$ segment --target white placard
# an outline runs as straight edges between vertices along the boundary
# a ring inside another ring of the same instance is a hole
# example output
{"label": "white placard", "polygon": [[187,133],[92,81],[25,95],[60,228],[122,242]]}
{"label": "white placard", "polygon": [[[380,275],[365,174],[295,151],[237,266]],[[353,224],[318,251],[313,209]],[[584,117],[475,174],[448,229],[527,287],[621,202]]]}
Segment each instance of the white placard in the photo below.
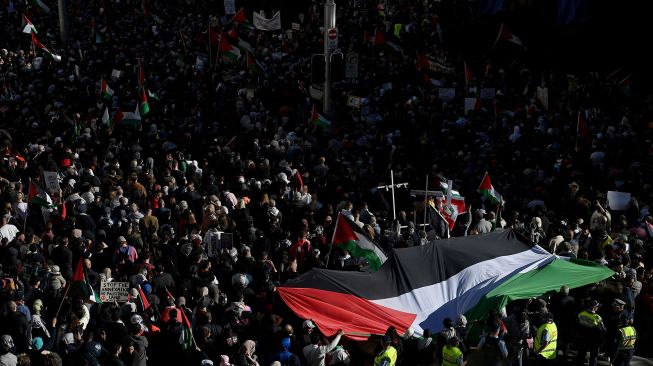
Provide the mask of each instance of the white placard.
{"label": "white placard", "polygon": [[260,13],[254,12],[253,15],[253,21],[255,28],[265,31],[269,31],[280,30],[281,28],[280,12],[276,12],[272,18],[267,18],[263,17]]}
{"label": "white placard", "polygon": [[111,302],[115,301],[120,302],[125,302],[128,300],[129,288],[129,282],[110,282],[102,281],[100,291],[100,300],[103,302]]}
{"label": "white placard", "polygon": [[456,94],[455,89],[456,88],[439,88],[438,92],[438,96],[441,100],[449,102],[454,99]]}
{"label": "white placard", "polygon": [[348,100],[347,104],[349,107],[356,108],[360,108],[361,104],[361,98],[357,96],[350,95],[348,98]]}
{"label": "white placard", "polygon": [[612,210],[627,210],[630,206],[631,194],[626,192],[608,191],[607,194],[608,203],[608,207]]}
{"label": "white placard", "polygon": [[234,14],[236,13],[235,4],[235,0],[224,0],[224,8],[225,14],[230,14],[228,15]]}
{"label": "white placard", "polygon": [[44,178],[46,191],[49,195],[52,192],[58,192],[60,188],[59,182],[58,179],[58,174],[55,172],[47,171],[43,171]]}
{"label": "white placard", "polygon": [[477,98],[465,98],[464,107],[464,111],[466,115],[469,111],[474,111],[477,102]]}
{"label": "white placard", "polygon": [[495,88],[481,88],[480,93],[480,98],[483,99],[494,99],[496,95],[496,92]]}
{"label": "white placard", "polygon": [[301,27],[299,23],[294,23],[293,21],[292,26],[292,30],[295,31],[300,31]]}

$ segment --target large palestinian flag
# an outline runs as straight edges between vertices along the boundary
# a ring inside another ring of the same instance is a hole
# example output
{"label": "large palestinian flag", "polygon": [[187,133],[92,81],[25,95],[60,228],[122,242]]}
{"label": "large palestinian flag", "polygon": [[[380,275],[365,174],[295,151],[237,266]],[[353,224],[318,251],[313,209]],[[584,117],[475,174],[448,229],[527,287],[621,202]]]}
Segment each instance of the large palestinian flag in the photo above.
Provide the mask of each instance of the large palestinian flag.
{"label": "large palestinian flag", "polygon": [[437,241],[422,246],[396,250],[382,267],[375,273],[351,272],[318,269],[314,269],[278,288],[279,294],[289,307],[300,317],[313,320],[324,334],[331,335],[342,329],[350,335],[375,334],[384,334],[389,326],[394,326],[400,334],[411,328],[419,335],[427,328],[438,332],[442,327],[442,321],[448,317],[453,319],[473,308],[485,295],[511,278],[544,267],[556,258],[538,246],[532,246],[528,240],[513,230],[507,230],[478,236],[470,236]]}

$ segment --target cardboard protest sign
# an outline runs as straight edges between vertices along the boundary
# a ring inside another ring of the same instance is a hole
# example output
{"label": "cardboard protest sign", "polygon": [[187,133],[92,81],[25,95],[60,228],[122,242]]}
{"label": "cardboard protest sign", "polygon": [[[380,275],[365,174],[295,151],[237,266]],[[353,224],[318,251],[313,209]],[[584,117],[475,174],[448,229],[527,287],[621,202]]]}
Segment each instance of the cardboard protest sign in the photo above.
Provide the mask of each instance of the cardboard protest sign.
{"label": "cardboard protest sign", "polygon": [[125,302],[128,300],[129,286],[129,282],[112,282],[102,281],[100,289],[100,300],[103,302],[111,302],[115,301],[120,302]]}

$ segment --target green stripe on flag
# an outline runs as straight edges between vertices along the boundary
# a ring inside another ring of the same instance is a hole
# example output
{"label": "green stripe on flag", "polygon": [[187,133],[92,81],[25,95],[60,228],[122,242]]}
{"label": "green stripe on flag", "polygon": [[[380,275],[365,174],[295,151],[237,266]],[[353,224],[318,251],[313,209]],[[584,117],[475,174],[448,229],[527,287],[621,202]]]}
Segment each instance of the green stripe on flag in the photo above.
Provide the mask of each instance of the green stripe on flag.
{"label": "green stripe on flag", "polygon": [[343,242],[335,245],[343,248],[347,250],[350,255],[354,257],[361,257],[366,259],[369,264],[371,269],[374,271],[378,270],[383,263],[376,253],[372,250],[365,249],[359,246],[356,241],[351,240],[349,241]]}

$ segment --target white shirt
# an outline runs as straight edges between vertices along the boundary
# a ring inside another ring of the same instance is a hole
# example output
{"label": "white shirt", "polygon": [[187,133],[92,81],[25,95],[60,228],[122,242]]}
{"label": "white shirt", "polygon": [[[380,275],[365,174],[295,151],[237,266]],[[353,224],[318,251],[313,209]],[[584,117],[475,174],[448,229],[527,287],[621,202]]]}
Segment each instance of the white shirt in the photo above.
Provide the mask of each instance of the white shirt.
{"label": "white shirt", "polygon": [[336,347],[341,337],[342,336],[338,335],[327,345],[310,344],[304,347],[302,351],[309,366],[325,366],[325,355]]}
{"label": "white shirt", "polygon": [[7,238],[8,242],[9,242],[13,241],[19,231],[15,225],[9,224],[7,224],[1,227],[0,228],[0,240],[4,238]]}

